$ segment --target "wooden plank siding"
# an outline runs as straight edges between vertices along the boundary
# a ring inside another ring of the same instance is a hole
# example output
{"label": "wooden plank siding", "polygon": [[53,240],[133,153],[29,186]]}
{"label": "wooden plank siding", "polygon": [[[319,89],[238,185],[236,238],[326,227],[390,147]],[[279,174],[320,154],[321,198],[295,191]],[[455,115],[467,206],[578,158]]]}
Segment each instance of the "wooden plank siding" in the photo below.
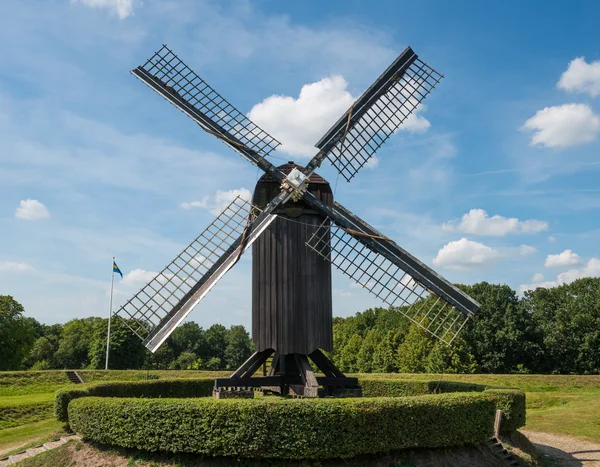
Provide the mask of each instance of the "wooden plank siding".
{"label": "wooden plank siding", "polygon": [[[304,245],[322,223],[324,219],[302,202],[290,201],[277,210],[278,217],[252,246],[252,335],[257,351],[273,349],[281,354],[309,354],[320,348],[330,352],[333,346],[331,264]],[[252,203],[261,209],[280,191],[279,183],[266,174],[257,182]],[[330,205],[334,202],[330,185],[317,174],[310,177],[308,189],[323,202]],[[286,174],[296,166],[299,170],[305,169],[292,163],[280,167]]]}

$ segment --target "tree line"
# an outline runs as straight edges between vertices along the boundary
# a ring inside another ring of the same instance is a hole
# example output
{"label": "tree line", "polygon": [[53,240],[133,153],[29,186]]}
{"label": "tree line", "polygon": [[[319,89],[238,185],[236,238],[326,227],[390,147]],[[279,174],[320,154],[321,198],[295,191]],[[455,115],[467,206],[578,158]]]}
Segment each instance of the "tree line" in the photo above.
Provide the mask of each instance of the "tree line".
{"label": "tree line", "polygon": [[[477,373],[600,374],[600,278],[585,278],[551,289],[540,288],[526,292],[522,298],[507,285],[490,284],[485,282],[459,287],[481,304],[481,310],[467,324],[451,346],[441,343],[405,317],[399,307],[369,309],[347,318],[335,318],[333,323],[334,351],[329,355],[343,372]],[[95,318],[74,319],[65,324],[45,325],[23,315],[23,307],[10,296],[0,296],[0,370],[104,368],[106,345],[107,319]],[[148,352],[120,319],[115,319],[111,328],[110,369],[235,369],[250,355],[254,346],[244,326],[234,325],[229,328],[216,324],[205,330],[192,321],[179,326],[154,355]]]}
{"label": "tree line", "polygon": [[466,325],[450,347],[442,343],[403,316],[400,308],[377,308],[358,313],[353,317],[333,319],[334,351],[330,356],[343,372],[468,373],[600,374],[600,278],[585,278],[555,288],[527,291],[522,298],[507,285],[498,285],[482,282],[469,286],[457,285],[481,304],[481,309]]}
{"label": "tree line", "polygon": [[[45,325],[30,317],[25,317],[23,306],[10,296],[0,296],[0,370],[105,369],[108,319],[95,317],[69,320],[66,324]],[[217,323],[205,330],[192,320],[179,326],[154,355],[146,349],[120,318],[112,319],[109,361],[109,369],[194,369],[215,370],[236,368],[250,356],[254,347],[249,335],[243,325],[234,325],[228,328]]]}

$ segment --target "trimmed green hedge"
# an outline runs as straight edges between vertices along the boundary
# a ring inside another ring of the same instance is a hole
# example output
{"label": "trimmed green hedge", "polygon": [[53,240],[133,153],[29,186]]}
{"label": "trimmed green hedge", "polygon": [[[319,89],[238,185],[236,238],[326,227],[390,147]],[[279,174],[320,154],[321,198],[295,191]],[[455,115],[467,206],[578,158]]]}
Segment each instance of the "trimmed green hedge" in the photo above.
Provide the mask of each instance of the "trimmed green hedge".
{"label": "trimmed green hedge", "polygon": [[[191,398],[211,396],[215,379],[203,378],[201,379],[181,379],[98,383],[94,385],[80,386],[76,388],[59,390],[56,394],[55,405],[55,414],[58,420],[68,422],[67,408],[70,401],[77,398],[98,396],[103,397],[170,398]],[[360,383],[365,397],[398,397],[422,395],[437,393],[464,392],[479,392],[485,390],[486,386],[467,383],[444,381],[422,381],[371,379],[361,379]]]}
{"label": "trimmed green hedge", "polygon": [[429,448],[484,443],[492,434],[496,405],[494,398],[511,396],[510,392],[497,391],[492,398],[488,392],[463,394],[433,395],[399,398],[320,399],[314,400],[299,399],[215,400],[211,398],[191,399],[131,399],[87,397],[72,401],[68,408],[69,421],[72,429],[87,438],[102,443],[151,451],[190,452],[213,456],[235,456],[256,458],[321,459],[379,453],[399,449],[419,447]]}
{"label": "trimmed green hedge", "polygon": [[95,396],[102,397],[143,398],[193,398],[211,396],[214,384],[214,379],[184,379],[162,380],[138,381],[103,383],[70,389],[57,390],[55,401],[55,415],[58,420],[68,423],[68,406],[71,401],[78,398]]}
{"label": "trimmed green hedge", "polygon": [[469,392],[480,392],[485,390],[487,386],[478,384],[444,381],[420,381],[392,379],[361,379],[359,381],[365,397],[400,397],[442,393]]}

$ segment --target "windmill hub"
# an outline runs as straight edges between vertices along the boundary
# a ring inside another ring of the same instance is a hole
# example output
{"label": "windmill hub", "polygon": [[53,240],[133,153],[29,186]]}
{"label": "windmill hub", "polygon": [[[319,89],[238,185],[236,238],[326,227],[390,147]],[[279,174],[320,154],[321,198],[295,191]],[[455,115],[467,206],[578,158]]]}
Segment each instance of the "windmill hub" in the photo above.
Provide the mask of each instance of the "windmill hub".
{"label": "windmill hub", "polygon": [[[290,162],[277,167],[268,158],[280,143],[251,121],[197,75],[167,47],[163,47],[131,73],[190,117],[204,130],[217,138],[265,173],[257,182],[251,204],[238,197],[180,254],[117,312],[150,351],[155,352],[192,310],[230,269],[235,266],[245,250],[252,245],[252,337],[257,351],[229,377],[216,379],[214,395],[218,398],[236,394],[240,388],[260,388],[282,394],[293,394],[309,397],[335,394],[362,395],[357,378],[347,378],[321,351],[333,351],[331,264],[335,266],[352,280],[442,341],[450,344],[466,322],[479,308],[479,304],[348,209],[334,201],[331,186],[314,171],[327,159],[348,182],[369,162],[384,142],[394,134],[443,76],[422,61],[410,47],[406,48],[383,73],[352,105],[315,145],[318,152],[305,167]],[[251,376],[270,359],[269,374],[260,379]],[[324,376],[315,376],[308,358],[320,369]]]}

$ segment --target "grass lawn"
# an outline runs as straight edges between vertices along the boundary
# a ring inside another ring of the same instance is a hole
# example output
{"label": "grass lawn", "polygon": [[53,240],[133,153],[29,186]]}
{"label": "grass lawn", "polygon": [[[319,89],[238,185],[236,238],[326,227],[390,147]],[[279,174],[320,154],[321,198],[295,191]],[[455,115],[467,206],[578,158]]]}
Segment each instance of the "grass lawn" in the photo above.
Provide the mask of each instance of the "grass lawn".
{"label": "grass lawn", "polygon": [[[600,443],[600,376],[540,375],[455,375],[391,374],[363,374],[358,376],[365,378],[395,378],[419,380],[426,379],[469,382],[497,386],[522,388],[527,394],[527,430],[570,435]],[[0,372],[0,452],[8,445],[22,445],[51,435],[63,426],[51,417],[55,390],[72,385],[61,370],[40,372]],[[148,376],[146,371],[96,371],[80,370],[79,374],[85,382],[140,380]],[[216,377],[229,374],[225,372],[172,371],[151,371],[162,379],[173,378]]]}
{"label": "grass lawn", "polygon": [[13,451],[18,451],[44,443],[58,438],[62,435],[66,433],[63,428],[63,424],[53,418],[34,423],[26,424],[16,427],[0,430],[0,458],[13,453]]}

